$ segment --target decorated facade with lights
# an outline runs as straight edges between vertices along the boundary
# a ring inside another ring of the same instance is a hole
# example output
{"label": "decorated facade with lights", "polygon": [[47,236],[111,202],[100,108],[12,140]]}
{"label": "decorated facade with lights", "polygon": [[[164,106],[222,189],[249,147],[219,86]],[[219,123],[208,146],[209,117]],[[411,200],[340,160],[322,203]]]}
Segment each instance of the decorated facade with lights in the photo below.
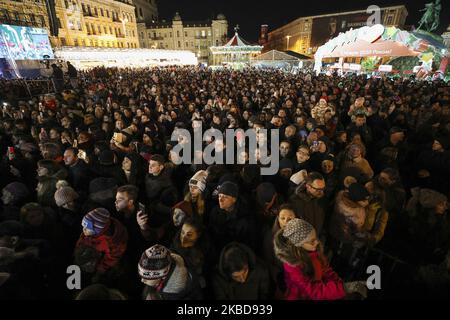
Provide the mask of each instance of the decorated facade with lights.
{"label": "decorated facade with lights", "polygon": [[140,46],[142,48],[167,49],[172,50],[188,50],[192,52],[196,55],[200,62],[212,63],[212,56],[209,47],[214,46],[220,46],[224,44],[227,38],[228,23],[224,14],[219,14],[216,19],[198,22],[194,21],[183,21],[179,13],[176,13],[172,21],[168,22],[164,21],[152,23],[138,23],[138,31]]}

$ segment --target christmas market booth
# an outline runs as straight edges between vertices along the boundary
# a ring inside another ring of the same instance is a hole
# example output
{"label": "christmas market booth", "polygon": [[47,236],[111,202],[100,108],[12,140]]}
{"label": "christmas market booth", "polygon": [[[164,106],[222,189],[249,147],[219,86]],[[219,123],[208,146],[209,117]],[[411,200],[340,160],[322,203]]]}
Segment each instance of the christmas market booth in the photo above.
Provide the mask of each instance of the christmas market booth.
{"label": "christmas market booth", "polygon": [[[357,29],[352,29],[332,39],[320,47],[315,54],[315,63],[314,70],[319,74],[322,70],[322,64],[324,60],[327,60],[339,58],[339,62],[335,63],[333,66],[341,71],[352,70],[356,72],[364,72],[373,71],[378,65],[378,71],[384,71],[388,72],[393,71],[393,64],[388,64],[401,57],[411,57],[417,64],[414,66],[403,64],[394,65],[398,69],[394,71],[406,74],[416,73],[417,78],[426,78],[431,75],[436,69],[443,79],[448,65],[449,54],[448,50],[442,41],[438,38],[427,32],[410,32],[393,27],[386,27],[379,24],[371,26],[367,26]],[[357,60],[358,58],[361,64],[351,63]]]}
{"label": "christmas market booth", "polygon": [[236,69],[240,69],[245,67],[250,66],[251,59],[257,56],[262,52],[263,46],[253,45],[244,40],[238,35],[237,28],[235,28],[235,34],[232,39],[222,46],[215,46],[209,47],[213,55],[213,65],[228,66]]}

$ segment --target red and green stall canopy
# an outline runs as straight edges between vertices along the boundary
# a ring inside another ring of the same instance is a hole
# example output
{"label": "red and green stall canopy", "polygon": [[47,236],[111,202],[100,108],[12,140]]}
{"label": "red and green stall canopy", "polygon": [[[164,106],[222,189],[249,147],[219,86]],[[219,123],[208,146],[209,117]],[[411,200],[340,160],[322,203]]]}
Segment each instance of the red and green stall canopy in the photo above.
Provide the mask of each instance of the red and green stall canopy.
{"label": "red and green stall canopy", "polygon": [[419,76],[425,76],[431,73],[433,60],[437,59],[441,60],[441,65],[439,69],[444,73],[448,63],[449,53],[446,47],[438,37],[429,33],[423,32],[410,32],[393,27],[385,27],[379,24],[371,26],[367,26],[357,29],[352,29],[332,39],[320,47],[315,54],[315,72],[321,72],[322,60],[326,58],[369,57],[401,57],[405,56],[418,57],[421,64],[421,69],[418,73]]}

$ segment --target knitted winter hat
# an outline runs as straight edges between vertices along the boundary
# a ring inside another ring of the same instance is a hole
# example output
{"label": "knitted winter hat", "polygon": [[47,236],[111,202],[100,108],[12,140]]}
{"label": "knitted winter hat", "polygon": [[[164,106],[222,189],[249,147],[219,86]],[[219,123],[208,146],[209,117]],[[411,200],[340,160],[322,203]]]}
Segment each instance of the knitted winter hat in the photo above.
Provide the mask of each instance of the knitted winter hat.
{"label": "knitted winter hat", "polygon": [[218,190],[218,194],[222,194],[230,196],[236,198],[238,198],[238,194],[239,188],[238,190],[238,185],[232,182],[228,181],[225,182],[219,186]]}
{"label": "knitted winter hat", "polygon": [[101,152],[98,158],[101,165],[113,165],[114,163],[114,152],[111,150],[105,150]]}
{"label": "knitted winter hat", "polygon": [[13,196],[14,202],[17,202],[29,196],[29,191],[26,185],[22,183],[18,182],[12,182],[4,187],[4,190],[9,192]]}
{"label": "knitted winter hat", "polygon": [[66,204],[78,199],[79,196],[73,188],[69,186],[61,186],[60,182],[58,182],[57,185],[57,190],[54,195],[56,206],[61,207]]}
{"label": "knitted winter hat", "polygon": [[82,221],[82,226],[90,231],[94,232],[94,235],[98,235],[108,228],[110,221],[110,214],[108,210],[103,208],[98,208],[91,211],[85,215]]}
{"label": "knitted winter hat", "polygon": [[138,264],[138,271],[141,278],[149,280],[161,279],[167,276],[170,270],[172,259],[170,252],[166,247],[157,244],[151,247],[145,251],[142,255],[140,260]]}
{"label": "knitted winter hat", "polygon": [[208,174],[205,170],[201,170],[194,174],[194,175],[189,181],[189,186],[197,186],[202,192],[205,190],[206,186],[206,178]]}
{"label": "knitted winter hat", "polygon": [[312,225],[306,221],[301,219],[296,218],[289,221],[286,225],[283,231],[283,236],[289,240],[292,244],[298,247],[302,245],[309,236],[314,229]]}
{"label": "knitted winter hat", "polygon": [[349,192],[349,198],[353,201],[358,202],[356,201],[361,201],[366,200],[369,196],[370,195],[366,188],[362,184],[358,183],[354,183],[350,185],[348,189],[349,189],[348,194]]}

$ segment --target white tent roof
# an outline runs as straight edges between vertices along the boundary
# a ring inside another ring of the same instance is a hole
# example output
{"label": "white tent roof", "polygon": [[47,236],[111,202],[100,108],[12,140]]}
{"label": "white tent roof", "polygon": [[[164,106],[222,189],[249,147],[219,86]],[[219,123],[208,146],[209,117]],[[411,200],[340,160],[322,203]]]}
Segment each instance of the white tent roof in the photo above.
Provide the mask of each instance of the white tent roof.
{"label": "white tent roof", "polygon": [[270,50],[272,51],[267,52],[256,57],[252,60],[261,61],[299,61],[301,60],[293,56],[283,52],[275,50]]}
{"label": "white tent roof", "polygon": [[236,46],[251,46],[251,44],[244,40],[239,36],[237,32],[236,32],[234,36],[232,37],[228,43],[224,45],[225,47]]}
{"label": "white tent roof", "polygon": [[252,45],[240,37],[237,32],[236,32],[234,36],[225,45],[221,46],[213,46],[210,48],[213,53],[218,53],[243,52],[258,53],[259,51],[260,53],[263,48],[263,46],[256,45]]}

